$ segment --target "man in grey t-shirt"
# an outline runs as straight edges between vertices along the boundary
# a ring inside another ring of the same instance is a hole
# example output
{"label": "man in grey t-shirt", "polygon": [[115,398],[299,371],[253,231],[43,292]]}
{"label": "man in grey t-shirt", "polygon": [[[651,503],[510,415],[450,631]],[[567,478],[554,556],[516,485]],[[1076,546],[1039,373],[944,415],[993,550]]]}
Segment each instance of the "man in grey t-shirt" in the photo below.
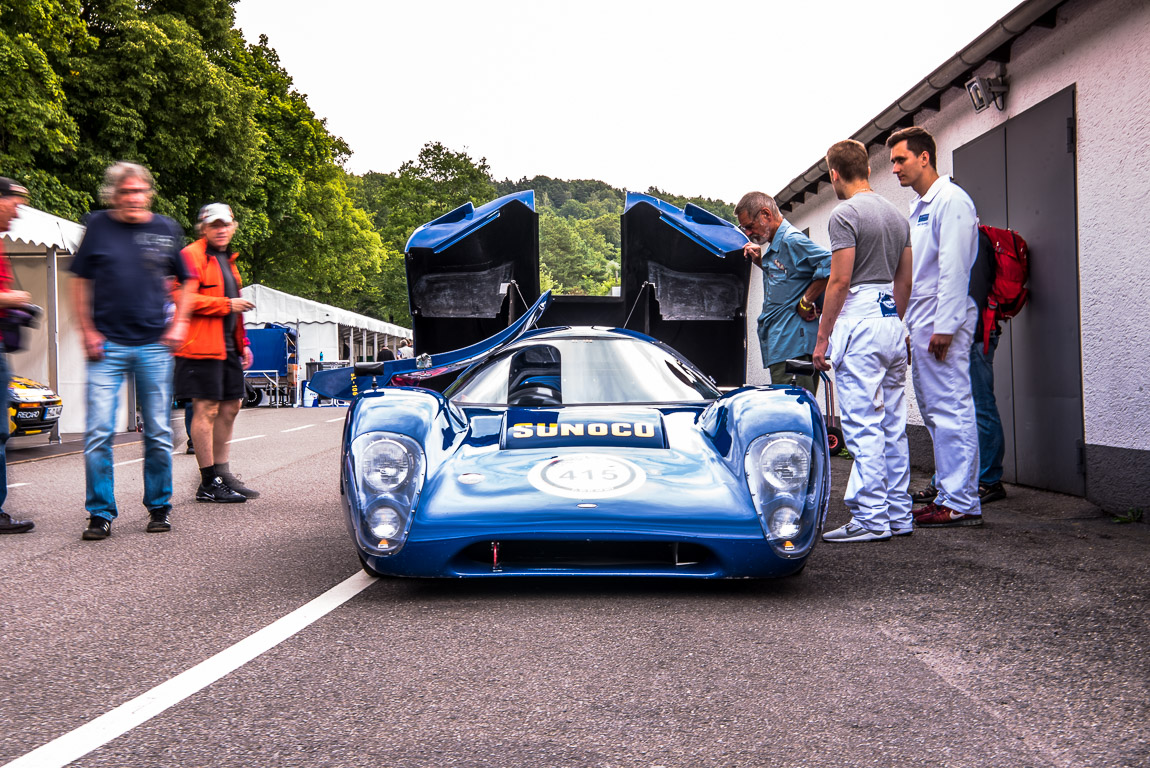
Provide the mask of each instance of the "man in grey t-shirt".
{"label": "man in grey t-shirt", "polygon": [[827,153],[832,184],[841,202],[832,213],[829,225],[832,262],[813,359],[819,370],[834,370],[845,442],[854,459],[844,501],[852,517],[848,523],[823,535],[828,542],[882,541],[914,532],[909,490],[909,455],[906,433],[905,387],[907,367],[906,335],[901,319],[907,307],[911,288],[912,264],[909,224],[898,210],[869,187],[869,158],[864,145],[851,139],[834,144]]}

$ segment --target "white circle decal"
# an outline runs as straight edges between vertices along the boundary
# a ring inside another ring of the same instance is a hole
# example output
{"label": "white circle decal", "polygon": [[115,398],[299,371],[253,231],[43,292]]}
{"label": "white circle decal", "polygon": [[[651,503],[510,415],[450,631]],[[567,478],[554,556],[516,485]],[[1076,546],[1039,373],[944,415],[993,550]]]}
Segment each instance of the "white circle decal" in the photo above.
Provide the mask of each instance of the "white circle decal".
{"label": "white circle decal", "polygon": [[574,499],[594,499],[621,496],[642,486],[646,480],[646,475],[640,467],[622,458],[601,454],[576,454],[549,459],[534,466],[527,477],[536,489],[549,494]]}

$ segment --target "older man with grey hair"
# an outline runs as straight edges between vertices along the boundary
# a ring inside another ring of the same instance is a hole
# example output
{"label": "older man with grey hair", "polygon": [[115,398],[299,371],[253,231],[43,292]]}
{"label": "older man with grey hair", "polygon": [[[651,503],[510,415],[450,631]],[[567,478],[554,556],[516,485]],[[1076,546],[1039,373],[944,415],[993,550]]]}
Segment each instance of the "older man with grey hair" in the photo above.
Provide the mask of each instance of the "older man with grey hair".
{"label": "older man with grey hair", "polygon": [[120,162],[108,167],[100,196],[111,208],[93,213],[70,268],[74,274],[72,296],[88,363],[87,420],[85,440],[86,508],[89,520],[81,538],[92,541],[107,538],[117,514],[113,475],[113,444],[118,396],[127,375],[133,375],[144,427],[144,504],[149,514],[146,532],[170,531],[172,473],[170,412],[172,399],[173,348],[182,343],[187,323],[186,300],[182,291],[173,312],[170,303],[170,280],[184,283],[189,275],[180,254],[185,234],[175,221],[150,211],[154,192],[151,172],[135,163]]}
{"label": "older man with grey hair", "polygon": [[[811,359],[818,331],[818,314],[814,303],[823,293],[830,273],[831,253],[791,225],[782,215],[774,199],[763,192],[749,192],[739,201],[735,211],[740,227],[751,241],[744,247],[744,254],[763,270],[764,292],[762,312],[757,321],[763,364],[770,372],[772,383],[789,383],[792,377],[784,372],[787,359]],[[798,383],[813,393],[817,391],[818,376],[797,376]]]}

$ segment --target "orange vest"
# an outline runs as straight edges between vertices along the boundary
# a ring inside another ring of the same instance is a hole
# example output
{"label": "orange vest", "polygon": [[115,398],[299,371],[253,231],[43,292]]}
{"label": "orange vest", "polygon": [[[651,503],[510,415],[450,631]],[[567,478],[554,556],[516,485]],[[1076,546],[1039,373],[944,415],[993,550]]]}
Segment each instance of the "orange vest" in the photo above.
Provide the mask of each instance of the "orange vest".
{"label": "orange vest", "polygon": [[[230,301],[226,296],[223,276],[217,259],[207,254],[206,239],[202,238],[185,247],[181,252],[191,279],[200,281],[197,290],[188,297],[190,307],[188,332],[185,342],[174,354],[179,357],[202,359],[225,359],[224,320],[230,313]],[[237,319],[235,335],[237,352],[241,352],[248,343],[241,315]],[[235,264],[238,254],[232,254],[229,264],[238,288],[242,287],[242,281]]]}

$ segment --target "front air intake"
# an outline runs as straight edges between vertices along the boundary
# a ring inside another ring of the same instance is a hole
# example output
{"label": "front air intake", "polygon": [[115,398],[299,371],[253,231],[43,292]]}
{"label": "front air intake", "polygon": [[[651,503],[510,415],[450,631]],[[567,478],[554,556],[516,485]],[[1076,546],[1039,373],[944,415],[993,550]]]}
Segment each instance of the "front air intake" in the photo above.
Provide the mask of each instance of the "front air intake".
{"label": "front air intake", "polygon": [[460,553],[460,560],[490,566],[492,570],[569,569],[640,569],[645,570],[661,568],[673,569],[698,565],[714,559],[708,548],[692,543],[660,541],[509,540],[496,542],[490,541],[472,544]]}

